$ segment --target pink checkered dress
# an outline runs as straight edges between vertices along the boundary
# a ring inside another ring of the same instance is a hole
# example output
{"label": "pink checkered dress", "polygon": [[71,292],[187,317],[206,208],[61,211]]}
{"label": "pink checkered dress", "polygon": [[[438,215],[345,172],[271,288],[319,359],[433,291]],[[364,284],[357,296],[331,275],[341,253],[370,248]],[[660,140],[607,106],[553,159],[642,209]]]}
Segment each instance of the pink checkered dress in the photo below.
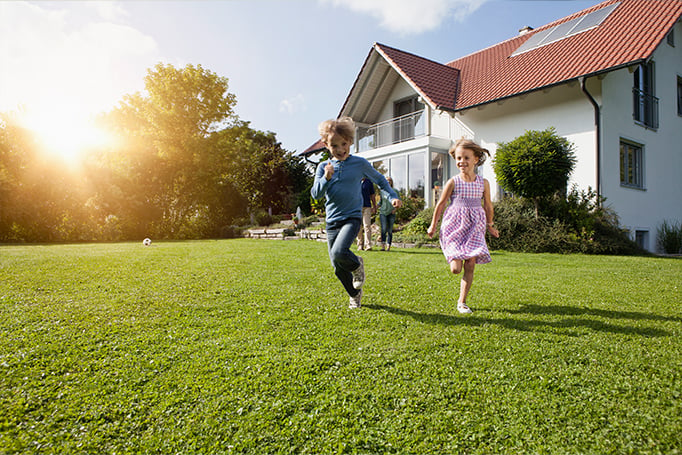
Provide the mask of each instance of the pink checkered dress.
{"label": "pink checkered dress", "polygon": [[453,177],[454,188],[449,205],[444,212],[440,234],[440,245],[448,263],[455,259],[464,260],[475,256],[477,265],[491,262],[490,254],[485,240],[486,226],[486,218],[482,203],[484,187],[484,181],[482,177],[477,175],[475,182],[465,182],[458,175]]}

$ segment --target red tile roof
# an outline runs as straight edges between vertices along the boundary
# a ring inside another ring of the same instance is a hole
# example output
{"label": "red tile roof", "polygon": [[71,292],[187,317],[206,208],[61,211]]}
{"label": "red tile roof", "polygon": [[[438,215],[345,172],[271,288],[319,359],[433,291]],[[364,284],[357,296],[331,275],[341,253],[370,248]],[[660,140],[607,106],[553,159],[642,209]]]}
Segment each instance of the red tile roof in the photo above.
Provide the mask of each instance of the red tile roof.
{"label": "red tile roof", "polygon": [[[682,0],[609,0],[488,48],[458,59],[443,65],[421,57],[376,43],[374,49],[386,58],[392,65],[434,107],[449,110],[460,110],[587,76],[609,71],[647,59],[664,39],[666,35],[682,15]],[[512,53],[532,35],[614,3],[621,3],[599,26],[577,34],[512,57]]]}
{"label": "red tile roof", "polygon": [[460,70],[456,68],[445,65],[377,43],[375,49],[387,59],[406,80],[411,81],[421,95],[430,99],[433,105],[437,107],[452,108],[455,101]]}
{"label": "red tile roof", "polygon": [[304,151],[299,153],[299,155],[307,155],[317,153],[325,149],[326,147],[322,140],[320,139],[310,146],[305,150]]}
{"label": "red tile roof", "polygon": [[509,56],[533,34],[617,2],[617,0],[608,0],[597,5],[539,28],[531,32],[451,62],[446,65],[460,70],[460,89],[453,107],[458,110],[554,85],[583,76],[597,74],[635,63],[649,58],[682,14],[682,0],[620,0],[620,5],[597,27],[513,57]]}

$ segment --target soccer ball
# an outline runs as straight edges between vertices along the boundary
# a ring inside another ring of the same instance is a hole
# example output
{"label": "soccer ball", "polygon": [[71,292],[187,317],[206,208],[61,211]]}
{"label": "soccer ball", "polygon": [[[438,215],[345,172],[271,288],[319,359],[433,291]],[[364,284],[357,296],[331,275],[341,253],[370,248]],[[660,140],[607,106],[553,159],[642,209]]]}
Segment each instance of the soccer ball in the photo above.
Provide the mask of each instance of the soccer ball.
{"label": "soccer ball", "polygon": [[146,246],[150,246],[152,242],[150,238],[145,238],[143,241],[143,245]]}

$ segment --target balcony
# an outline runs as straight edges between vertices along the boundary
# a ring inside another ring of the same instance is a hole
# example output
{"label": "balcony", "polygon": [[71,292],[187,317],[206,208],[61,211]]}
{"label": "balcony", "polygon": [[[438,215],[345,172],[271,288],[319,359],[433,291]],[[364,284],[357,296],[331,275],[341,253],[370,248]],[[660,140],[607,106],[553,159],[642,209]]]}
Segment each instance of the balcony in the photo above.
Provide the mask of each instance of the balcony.
{"label": "balcony", "polygon": [[636,122],[646,127],[653,129],[657,129],[659,125],[658,110],[658,98],[637,88],[633,88],[633,117]]}
{"label": "balcony", "polygon": [[369,151],[374,149],[407,141],[426,135],[426,118],[424,110],[415,112],[366,127],[358,127],[356,133],[359,152]]}

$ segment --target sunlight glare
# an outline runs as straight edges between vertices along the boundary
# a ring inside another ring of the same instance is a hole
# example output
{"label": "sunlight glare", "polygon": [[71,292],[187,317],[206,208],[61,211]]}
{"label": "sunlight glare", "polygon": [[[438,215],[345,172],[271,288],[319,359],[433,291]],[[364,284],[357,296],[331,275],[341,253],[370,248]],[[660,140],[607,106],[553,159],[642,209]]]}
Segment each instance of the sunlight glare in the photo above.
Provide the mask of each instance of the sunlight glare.
{"label": "sunlight glare", "polygon": [[110,141],[108,134],[96,125],[91,117],[86,114],[66,109],[58,110],[44,109],[39,113],[35,112],[24,112],[23,126],[35,133],[38,142],[46,152],[61,159],[70,164],[75,164],[83,159],[88,151],[108,145]]}

